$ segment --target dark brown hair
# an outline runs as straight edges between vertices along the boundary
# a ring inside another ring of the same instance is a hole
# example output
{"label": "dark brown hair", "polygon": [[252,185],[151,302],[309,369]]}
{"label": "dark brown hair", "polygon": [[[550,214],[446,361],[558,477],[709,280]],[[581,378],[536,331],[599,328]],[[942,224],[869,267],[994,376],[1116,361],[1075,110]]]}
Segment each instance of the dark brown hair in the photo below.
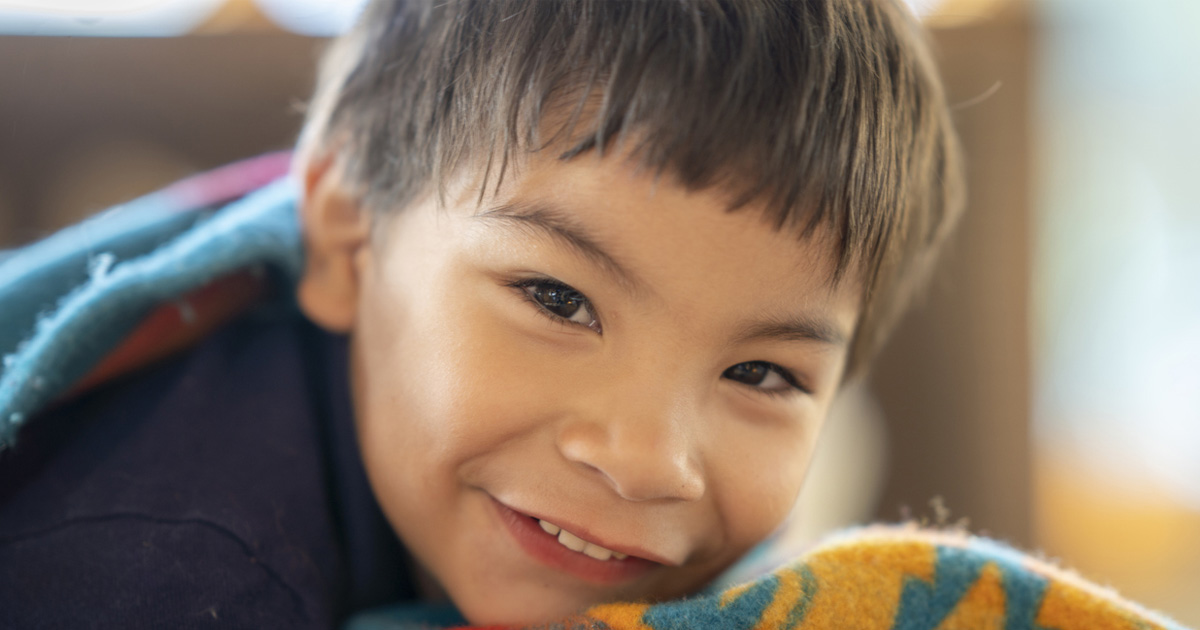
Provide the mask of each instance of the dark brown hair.
{"label": "dark brown hair", "polygon": [[[644,167],[671,176],[688,189],[718,188],[731,195],[731,210],[758,203],[781,230],[791,226],[801,237],[828,226],[836,244],[836,283],[850,270],[863,284],[863,308],[848,364],[849,373],[864,365],[924,278],[961,205],[958,150],[941,84],[920,26],[897,0],[379,0],[368,7],[356,27],[333,45],[326,58],[301,145],[301,155],[316,146],[339,146],[347,176],[376,213],[402,207],[438,188],[467,163],[484,168],[484,186],[502,179],[513,157],[554,146],[562,159],[623,144]],[[547,132],[547,113],[562,121]]]}

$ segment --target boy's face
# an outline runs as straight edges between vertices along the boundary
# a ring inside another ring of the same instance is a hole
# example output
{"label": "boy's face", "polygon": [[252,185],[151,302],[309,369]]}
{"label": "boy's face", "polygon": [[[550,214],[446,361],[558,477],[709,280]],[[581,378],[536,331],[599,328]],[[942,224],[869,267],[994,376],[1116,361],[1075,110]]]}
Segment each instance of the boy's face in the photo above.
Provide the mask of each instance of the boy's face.
{"label": "boy's face", "polygon": [[802,241],[790,230],[776,231],[752,208],[730,214],[716,192],[688,192],[665,177],[657,181],[615,157],[585,156],[563,163],[543,151],[479,204],[468,185],[443,208],[430,199],[399,212],[353,254],[352,377],[361,446],[370,482],[392,527],[472,623],[544,622],[608,600],[672,598],[698,589],[781,524],[797,496],[822,423],[835,393],[858,312],[859,288],[851,281],[831,289],[832,248],[819,239]]}

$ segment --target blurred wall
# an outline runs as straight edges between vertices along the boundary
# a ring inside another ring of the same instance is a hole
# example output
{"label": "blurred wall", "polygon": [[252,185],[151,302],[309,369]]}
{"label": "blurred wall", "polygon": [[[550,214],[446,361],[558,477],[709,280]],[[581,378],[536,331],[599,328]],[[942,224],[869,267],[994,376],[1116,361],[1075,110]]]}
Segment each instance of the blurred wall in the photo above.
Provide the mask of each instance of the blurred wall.
{"label": "blurred wall", "polygon": [[1023,5],[1011,5],[1001,12],[934,31],[940,61],[967,158],[967,210],[926,296],[900,326],[874,368],[871,384],[885,413],[889,458],[884,491],[875,516],[890,521],[907,515],[937,521],[940,512],[953,523],[963,519],[975,532],[984,532],[1027,548],[1032,544],[1030,442],[1031,394],[1030,335],[1028,321],[1030,274],[1030,98],[1032,23]]}
{"label": "blurred wall", "polygon": [[1194,189],[1200,165],[1200,39],[1200,4],[1190,0],[1042,0],[1038,6],[1042,31],[1036,88],[1037,232],[1033,318],[1038,379],[1035,395],[1035,531],[1039,545],[1100,582],[1111,583],[1133,598],[1175,614],[1182,623],[1200,627],[1200,459],[1200,200]]}
{"label": "blurred wall", "polygon": [[309,96],[314,63],[321,40],[270,31],[175,38],[54,38],[0,36],[0,248],[26,242],[112,204],[149,192],[186,174],[266,151],[290,147],[302,119],[298,106]]}

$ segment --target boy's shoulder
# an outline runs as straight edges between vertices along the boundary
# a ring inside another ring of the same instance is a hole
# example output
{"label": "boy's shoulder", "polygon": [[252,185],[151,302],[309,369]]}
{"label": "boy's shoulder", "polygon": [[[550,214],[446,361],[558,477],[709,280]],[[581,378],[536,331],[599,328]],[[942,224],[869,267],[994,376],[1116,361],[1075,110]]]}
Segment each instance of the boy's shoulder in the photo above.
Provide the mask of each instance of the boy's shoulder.
{"label": "boy's shoulder", "polygon": [[[139,227],[157,224],[161,234],[134,249],[127,245],[138,233],[114,234],[111,244],[128,246],[117,266],[83,275],[83,282],[35,313],[44,323],[31,327],[0,374],[0,407],[27,416],[9,430],[17,439],[0,453],[0,567],[0,625],[88,624],[137,620],[156,624],[216,620],[222,623],[324,625],[357,608],[406,597],[400,550],[369,491],[355,444],[346,379],[344,341],[317,329],[289,308],[269,302],[242,315],[149,369],[136,369],[161,335],[145,334],[161,302],[178,312],[174,295],[138,285],[156,278],[183,294],[245,264],[222,266],[261,239],[287,240],[271,229],[231,230],[225,210],[189,217],[181,229],[163,230],[160,217]],[[203,243],[196,236],[221,219],[229,225]],[[64,247],[56,258],[75,265],[88,263]],[[53,276],[54,268],[25,265],[25,275]],[[109,371],[107,382],[95,385],[97,369]],[[130,358],[113,357],[138,345],[144,346]],[[279,242],[269,246],[283,253],[295,244]],[[109,252],[84,249],[87,259]],[[24,251],[8,262],[28,262]],[[10,279],[23,270],[5,267]],[[80,378],[89,388],[79,394]]]}
{"label": "boy's shoulder", "polygon": [[[165,623],[185,614],[234,621],[261,622],[263,617],[241,618],[249,609],[232,605],[239,601],[255,601],[275,619],[297,625],[331,619],[328,577],[337,575],[339,559],[329,493],[329,479],[317,417],[320,408],[294,393],[312,391],[293,326],[238,322],[208,337],[194,349],[150,370],[132,374],[39,415],[0,465],[7,499],[0,503],[0,564],[9,569],[0,575],[6,621],[21,626],[44,621],[103,621],[108,613],[125,620],[131,609]],[[127,599],[113,611],[109,598]]]}

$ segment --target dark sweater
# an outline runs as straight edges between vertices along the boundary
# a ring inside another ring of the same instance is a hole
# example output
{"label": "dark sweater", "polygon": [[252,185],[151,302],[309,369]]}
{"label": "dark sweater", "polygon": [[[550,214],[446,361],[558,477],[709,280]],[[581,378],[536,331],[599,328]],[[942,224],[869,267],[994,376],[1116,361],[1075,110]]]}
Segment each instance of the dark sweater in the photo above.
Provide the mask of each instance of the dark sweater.
{"label": "dark sweater", "polygon": [[330,627],[362,608],[414,598],[407,563],[367,484],[355,438],[348,387],[345,340],[322,332],[289,309],[248,315],[212,335],[186,353],[50,409],[23,431],[15,448],[0,454],[0,627],[289,627]]}

